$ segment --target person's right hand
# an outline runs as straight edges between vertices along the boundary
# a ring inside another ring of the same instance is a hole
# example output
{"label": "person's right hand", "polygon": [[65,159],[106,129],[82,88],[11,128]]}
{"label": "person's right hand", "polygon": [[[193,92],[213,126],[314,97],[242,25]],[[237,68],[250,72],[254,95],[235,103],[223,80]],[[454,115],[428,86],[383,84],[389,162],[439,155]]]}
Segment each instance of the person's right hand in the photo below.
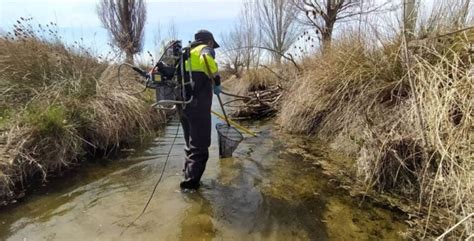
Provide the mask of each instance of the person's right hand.
{"label": "person's right hand", "polygon": [[216,86],[220,86],[221,84],[221,77],[218,73],[214,78],[214,83]]}

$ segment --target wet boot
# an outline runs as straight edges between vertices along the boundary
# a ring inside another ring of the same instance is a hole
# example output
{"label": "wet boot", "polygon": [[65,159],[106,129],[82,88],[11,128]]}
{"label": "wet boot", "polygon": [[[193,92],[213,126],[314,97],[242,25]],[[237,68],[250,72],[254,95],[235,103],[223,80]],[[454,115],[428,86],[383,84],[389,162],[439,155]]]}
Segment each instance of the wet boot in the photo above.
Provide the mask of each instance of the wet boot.
{"label": "wet boot", "polygon": [[195,190],[199,188],[200,184],[200,183],[190,179],[186,180],[184,180],[180,182],[180,188],[183,189]]}

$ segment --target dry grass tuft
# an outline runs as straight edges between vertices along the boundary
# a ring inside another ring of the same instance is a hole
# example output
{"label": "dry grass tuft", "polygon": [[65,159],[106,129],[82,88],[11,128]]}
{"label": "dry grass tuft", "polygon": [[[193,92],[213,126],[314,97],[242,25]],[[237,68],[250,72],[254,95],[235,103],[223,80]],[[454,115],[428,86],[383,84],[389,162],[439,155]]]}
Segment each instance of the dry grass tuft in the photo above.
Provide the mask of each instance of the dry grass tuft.
{"label": "dry grass tuft", "polygon": [[[352,103],[356,100],[363,101],[368,105],[377,100],[393,104],[400,101],[406,97],[406,85],[400,81],[402,77],[401,66],[399,59],[399,45],[391,42],[378,51],[372,51],[365,48],[363,43],[358,43],[352,38],[336,43],[330,54],[325,55],[324,58],[315,58],[305,63],[305,74],[293,82],[288,99],[283,105],[280,117],[280,123],[292,123],[292,125],[284,126],[287,131],[296,133],[313,134],[324,132],[330,134],[340,129],[348,123],[342,123],[334,116],[348,114],[347,120],[360,109],[365,107],[353,106],[348,106],[347,103]],[[321,128],[326,120],[331,120],[332,129]]]}
{"label": "dry grass tuft", "polygon": [[132,141],[134,136],[137,136],[137,132],[141,134],[147,134],[166,121],[164,113],[160,112],[153,108],[142,98],[125,93],[119,88],[102,90],[102,87],[97,96],[89,104],[89,111],[92,115],[90,126],[90,131],[87,132],[87,138],[95,148],[105,149],[108,146],[116,146],[125,141]]}
{"label": "dry grass tuft", "polygon": [[281,84],[288,81],[284,80],[287,78],[288,74],[284,74],[284,70],[282,69],[278,71],[272,68],[266,66],[256,69],[250,69],[243,72],[240,78],[233,77],[229,79],[224,82],[224,86],[232,90],[231,92],[235,94],[245,96],[249,94],[250,92],[258,90],[265,90],[270,87]]}

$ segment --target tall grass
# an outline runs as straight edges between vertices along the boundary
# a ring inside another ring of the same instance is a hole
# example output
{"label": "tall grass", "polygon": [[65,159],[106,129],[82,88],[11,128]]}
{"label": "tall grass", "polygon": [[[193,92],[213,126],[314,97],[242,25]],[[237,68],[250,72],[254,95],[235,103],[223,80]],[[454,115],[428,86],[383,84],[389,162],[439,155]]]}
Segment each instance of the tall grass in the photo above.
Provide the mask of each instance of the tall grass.
{"label": "tall grass", "polygon": [[2,52],[0,63],[3,67],[0,71],[0,77],[2,81],[0,85],[2,92],[0,103],[11,105],[18,103],[20,105],[29,101],[34,97],[39,98],[47,98],[52,97],[44,95],[74,95],[77,97],[87,97],[95,94],[95,89],[97,78],[107,65],[103,63],[99,63],[96,57],[89,50],[82,47],[76,42],[73,46],[67,46],[62,42],[60,37],[55,29],[55,24],[51,23],[46,26],[39,25],[39,28],[34,28],[29,20],[19,20],[12,31],[3,36],[0,45]]}
{"label": "tall grass", "polygon": [[[374,46],[371,39],[356,37],[342,38],[335,42],[331,53],[306,61],[303,75],[294,82],[283,102],[278,120],[284,130],[291,132],[317,136],[333,142],[335,147],[343,147],[343,141],[350,141],[355,148],[346,151],[357,158],[356,167],[360,183],[371,189],[401,195],[419,203],[413,211],[424,220],[417,227],[419,237],[423,237],[426,231],[433,235],[440,234],[440,224],[446,228],[474,211],[474,176],[472,156],[472,125],[474,88],[472,59],[473,55],[474,30],[463,31],[441,37],[434,37],[466,26],[453,25],[449,29],[444,24],[439,29],[431,27],[429,39],[423,31],[423,39],[410,42],[408,46],[404,43],[403,37],[398,35],[380,45]],[[472,233],[472,223],[467,222],[464,227],[464,234]]]}
{"label": "tall grass", "polygon": [[[3,121],[0,130],[7,137],[5,143],[0,142],[0,202],[14,198],[15,192],[26,187],[32,177],[46,178],[49,173],[61,171],[72,166],[81,161],[85,153],[93,153],[98,150],[106,153],[110,150],[114,150],[122,144],[131,142],[141,134],[149,133],[165,121],[163,114],[149,107],[147,96],[143,94],[133,95],[119,87],[117,83],[117,67],[96,56],[89,50],[76,43],[70,47],[64,44],[55,30],[55,24],[51,23],[46,27],[33,28],[31,19],[20,19],[12,32],[0,37],[0,108]],[[128,88],[137,89],[143,88],[138,84],[128,80]],[[121,79],[132,79],[137,78],[130,72],[125,72]]]}
{"label": "tall grass", "polygon": [[253,91],[261,90],[265,90],[270,87],[277,85],[281,86],[286,85],[293,82],[296,70],[291,66],[284,66],[286,65],[278,66],[270,66],[260,65],[260,66],[248,69],[249,70],[243,70],[239,77],[231,76],[226,79],[224,83],[225,87],[231,90],[232,93],[245,96],[249,94]]}

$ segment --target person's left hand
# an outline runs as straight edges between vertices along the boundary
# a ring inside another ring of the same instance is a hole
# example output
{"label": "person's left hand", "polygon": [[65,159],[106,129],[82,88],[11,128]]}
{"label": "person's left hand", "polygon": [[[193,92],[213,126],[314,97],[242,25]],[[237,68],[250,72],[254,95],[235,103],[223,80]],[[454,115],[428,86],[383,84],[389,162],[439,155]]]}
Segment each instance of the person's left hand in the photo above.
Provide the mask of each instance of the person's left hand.
{"label": "person's left hand", "polygon": [[219,95],[221,93],[222,89],[221,85],[216,85],[218,86],[214,86],[214,93],[215,95]]}

